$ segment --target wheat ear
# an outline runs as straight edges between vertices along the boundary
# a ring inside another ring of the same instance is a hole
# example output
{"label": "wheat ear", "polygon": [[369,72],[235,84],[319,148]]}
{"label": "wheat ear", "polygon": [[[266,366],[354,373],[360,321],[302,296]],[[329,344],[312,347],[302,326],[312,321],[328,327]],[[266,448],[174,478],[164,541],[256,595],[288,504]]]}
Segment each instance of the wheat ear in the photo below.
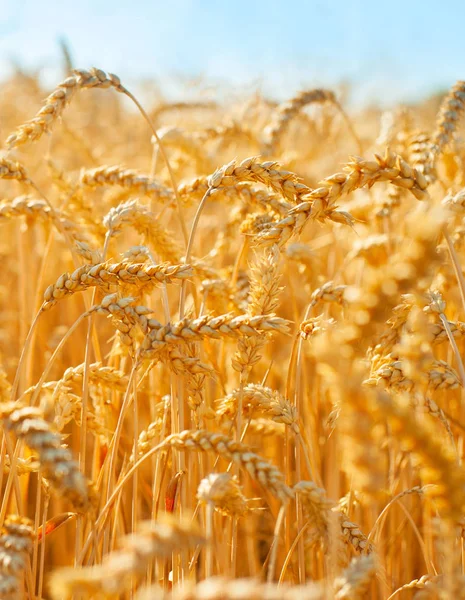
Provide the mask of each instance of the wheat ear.
{"label": "wheat ear", "polygon": [[6,517],[0,536],[0,597],[4,600],[21,600],[26,597],[24,593],[23,584],[23,573],[26,568],[28,556],[32,549],[34,537],[33,526],[32,522],[28,519],[15,515],[10,515]]}
{"label": "wheat ear", "polygon": [[6,139],[6,144],[9,150],[26,143],[36,141],[45,133],[49,131],[62,114],[64,110],[79,89],[102,88],[107,88],[112,87],[118,91],[123,91],[119,78],[111,73],[107,74],[99,69],[93,68],[88,71],[75,69],[74,74],[58,85],[56,89],[47,98],[44,105],[34,118],[20,126],[17,130]]}
{"label": "wheat ear", "polygon": [[83,474],[79,471],[77,463],[73,460],[70,450],[62,446],[62,440],[60,435],[54,432],[51,426],[44,418],[42,411],[36,407],[32,407],[16,402],[8,402],[0,404],[0,417],[6,430],[10,430],[30,448],[36,451],[44,475],[58,492],[69,499],[73,506],[80,512],[85,512],[93,508],[93,491],[90,483]]}

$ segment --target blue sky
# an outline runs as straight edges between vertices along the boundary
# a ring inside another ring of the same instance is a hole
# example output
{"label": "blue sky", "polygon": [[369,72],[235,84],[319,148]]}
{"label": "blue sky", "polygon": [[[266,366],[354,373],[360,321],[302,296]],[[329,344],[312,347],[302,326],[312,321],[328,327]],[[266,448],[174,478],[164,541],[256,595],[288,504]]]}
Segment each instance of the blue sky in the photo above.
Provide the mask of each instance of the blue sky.
{"label": "blue sky", "polygon": [[279,98],[288,96],[300,89],[317,85],[334,85],[342,81],[354,83],[358,99],[404,100],[417,97],[436,89],[450,86],[456,79],[465,78],[465,1],[449,0],[400,1],[332,0],[215,0],[0,0],[0,73],[7,73],[11,59],[26,67],[43,67],[42,76],[55,82],[60,76],[60,56],[57,41],[60,36],[65,36],[72,50],[76,64],[82,67],[95,66],[114,72],[132,82],[145,78],[155,78],[164,82],[182,77],[202,77],[216,81],[226,81],[236,87],[254,85]]}

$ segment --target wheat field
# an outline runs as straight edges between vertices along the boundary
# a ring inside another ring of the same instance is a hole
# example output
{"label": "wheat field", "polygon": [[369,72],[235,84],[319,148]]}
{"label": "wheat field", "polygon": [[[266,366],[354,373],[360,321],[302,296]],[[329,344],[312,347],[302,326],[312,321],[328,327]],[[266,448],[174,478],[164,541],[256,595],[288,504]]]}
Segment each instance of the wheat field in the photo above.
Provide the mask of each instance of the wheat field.
{"label": "wheat field", "polygon": [[0,418],[1,424],[0,599],[277,600],[465,598],[464,352],[465,348],[465,153],[460,120],[465,107],[465,82],[459,80],[446,95],[388,109],[346,107],[344,90],[310,89],[279,104],[257,93],[221,100],[194,98],[170,103],[159,93],[135,94],[118,75],[71,66],[54,90],[45,90],[36,77],[20,72],[0,86],[0,125],[3,147],[0,159]]}

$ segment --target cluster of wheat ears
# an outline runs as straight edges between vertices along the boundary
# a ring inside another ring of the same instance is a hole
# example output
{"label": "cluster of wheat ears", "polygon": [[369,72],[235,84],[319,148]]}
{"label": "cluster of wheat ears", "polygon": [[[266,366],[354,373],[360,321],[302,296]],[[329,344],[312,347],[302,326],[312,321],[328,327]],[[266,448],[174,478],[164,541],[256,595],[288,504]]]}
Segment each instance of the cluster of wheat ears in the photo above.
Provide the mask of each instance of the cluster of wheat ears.
{"label": "cluster of wheat ears", "polygon": [[19,72],[1,86],[0,127],[5,140],[0,158],[0,426],[0,599],[121,598],[191,600],[465,598],[465,368],[465,278],[465,145],[458,126],[465,106],[465,82],[459,80],[444,98],[382,112],[374,108],[346,113],[340,93],[314,88],[277,105],[258,94],[216,102],[198,97],[189,102],[169,103],[153,90],[145,91],[144,107],[117,76],[95,69],[75,70],[45,99],[37,78]]}

